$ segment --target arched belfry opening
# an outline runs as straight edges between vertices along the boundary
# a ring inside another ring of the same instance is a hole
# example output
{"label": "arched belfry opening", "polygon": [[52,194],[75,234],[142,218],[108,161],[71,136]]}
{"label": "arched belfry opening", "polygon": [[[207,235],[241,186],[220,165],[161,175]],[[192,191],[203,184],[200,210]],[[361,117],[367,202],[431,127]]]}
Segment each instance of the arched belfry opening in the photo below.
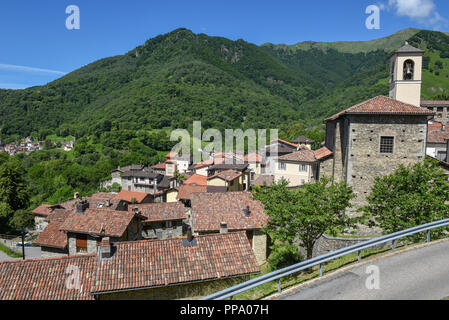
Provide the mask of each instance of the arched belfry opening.
{"label": "arched belfry opening", "polygon": [[404,62],[403,71],[403,79],[406,80],[414,80],[414,70],[415,64],[413,60],[409,59]]}

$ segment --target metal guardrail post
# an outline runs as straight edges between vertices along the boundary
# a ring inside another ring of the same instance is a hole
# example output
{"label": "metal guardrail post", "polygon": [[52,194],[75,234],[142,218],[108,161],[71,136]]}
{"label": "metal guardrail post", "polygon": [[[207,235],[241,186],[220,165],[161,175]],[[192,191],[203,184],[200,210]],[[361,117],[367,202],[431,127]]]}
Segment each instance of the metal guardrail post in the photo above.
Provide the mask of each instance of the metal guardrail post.
{"label": "metal guardrail post", "polygon": [[279,277],[278,282],[278,293],[281,293],[282,289],[281,288],[281,280]]}
{"label": "metal guardrail post", "polygon": [[395,250],[396,244],[396,240],[393,240],[392,243],[392,250]]}
{"label": "metal guardrail post", "polygon": [[320,267],[320,277],[324,276],[323,275],[323,265],[321,262]]}
{"label": "metal guardrail post", "polygon": [[360,262],[362,260],[362,256],[361,253],[362,253],[360,249],[358,252],[358,261]]}
{"label": "metal guardrail post", "polygon": [[429,243],[431,240],[431,230],[429,230],[431,229],[427,230],[427,242]]}

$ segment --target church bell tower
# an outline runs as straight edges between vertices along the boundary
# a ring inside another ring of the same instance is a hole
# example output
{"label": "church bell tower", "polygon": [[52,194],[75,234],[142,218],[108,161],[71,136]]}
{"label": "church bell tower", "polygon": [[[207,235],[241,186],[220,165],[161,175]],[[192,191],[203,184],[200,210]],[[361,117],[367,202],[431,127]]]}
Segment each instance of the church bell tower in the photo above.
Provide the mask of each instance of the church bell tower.
{"label": "church bell tower", "polygon": [[390,60],[390,98],[419,107],[421,103],[422,66],[424,51],[409,45],[406,41],[405,45],[391,55]]}

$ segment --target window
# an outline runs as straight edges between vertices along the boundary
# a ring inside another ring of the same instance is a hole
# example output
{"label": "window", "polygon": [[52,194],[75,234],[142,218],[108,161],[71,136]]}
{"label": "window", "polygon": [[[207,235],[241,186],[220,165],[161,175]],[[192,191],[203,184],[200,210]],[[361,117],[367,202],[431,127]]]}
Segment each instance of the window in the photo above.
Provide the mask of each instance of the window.
{"label": "window", "polygon": [[394,137],[383,137],[385,136],[381,137],[380,146],[380,153],[387,154],[393,154],[394,146]]}
{"label": "window", "polygon": [[76,252],[79,253],[87,253],[87,235],[83,234],[79,234],[77,235],[76,236]]}
{"label": "window", "polygon": [[302,172],[307,172],[308,166],[307,164],[300,164],[299,167],[299,171]]}
{"label": "window", "polygon": [[278,164],[278,169],[281,170],[286,170],[286,163],[280,162]]}
{"label": "window", "polygon": [[403,75],[403,79],[406,80],[414,80],[414,61],[412,60],[407,60],[404,62]]}

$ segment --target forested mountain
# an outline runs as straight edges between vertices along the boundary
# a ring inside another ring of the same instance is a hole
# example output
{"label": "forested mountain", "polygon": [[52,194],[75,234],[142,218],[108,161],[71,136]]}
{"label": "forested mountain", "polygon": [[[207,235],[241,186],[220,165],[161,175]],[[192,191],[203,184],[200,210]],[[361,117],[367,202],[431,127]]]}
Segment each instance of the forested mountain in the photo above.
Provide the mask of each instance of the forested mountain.
{"label": "forested mountain", "polygon": [[[85,194],[96,191],[100,181],[108,177],[112,169],[133,163],[154,164],[164,159],[164,153],[173,146],[168,134],[171,129],[182,128],[191,129],[193,120],[202,120],[202,128],[279,128],[281,137],[287,139],[300,135],[307,135],[318,142],[323,140],[322,119],[350,106],[380,94],[388,95],[389,54],[408,40],[412,45],[425,49],[422,97],[429,99],[446,98],[449,93],[449,35],[439,32],[408,29],[386,38],[364,43],[304,44],[293,46],[267,44],[259,46],[240,40],[236,41],[194,33],[186,29],[177,30],[154,38],[125,54],[96,61],[46,85],[22,90],[0,90],[0,138],[5,142],[13,141],[31,134],[37,138],[74,136],[77,140],[74,151],[48,150],[17,156],[24,170],[32,207],[44,202],[55,203],[69,199],[75,191]],[[7,161],[2,154],[0,162]]]}
{"label": "forested mountain", "polygon": [[361,44],[357,43],[360,52],[347,53],[341,46],[329,45],[326,49],[311,47],[304,51],[298,46],[269,45],[257,46],[241,40],[233,41],[223,38],[191,33],[188,29],[179,29],[167,34],[150,39],[146,43],[123,55],[100,60],[80,69],[44,86],[20,90],[0,90],[0,131],[3,139],[13,135],[25,136],[47,128],[61,135],[71,135],[79,137],[118,130],[147,130],[177,128],[189,128],[194,120],[202,120],[204,128],[264,128],[285,126],[297,122],[307,125],[320,123],[323,117],[359,101],[374,95],[387,93],[388,61],[389,52],[379,49],[379,44],[401,46],[405,37],[412,35],[408,40],[413,44],[428,50],[423,96],[429,98],[446,92],[449,38],[445,33],[407,29],[387,38]]}

